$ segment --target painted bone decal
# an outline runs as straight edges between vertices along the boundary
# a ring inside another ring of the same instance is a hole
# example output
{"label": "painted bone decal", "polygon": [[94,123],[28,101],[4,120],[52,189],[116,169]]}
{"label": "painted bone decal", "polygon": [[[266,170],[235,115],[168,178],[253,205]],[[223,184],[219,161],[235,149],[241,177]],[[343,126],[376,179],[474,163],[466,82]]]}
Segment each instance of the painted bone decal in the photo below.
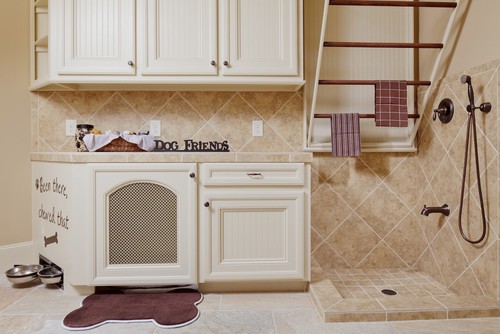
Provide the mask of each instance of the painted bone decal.
{"label": "painted bone decal", "polygon": [[50,244],[55,243],[57,244],[58,243],[57,232],[52,236],[48,237],[46,237],[44,236],[45,247]]}

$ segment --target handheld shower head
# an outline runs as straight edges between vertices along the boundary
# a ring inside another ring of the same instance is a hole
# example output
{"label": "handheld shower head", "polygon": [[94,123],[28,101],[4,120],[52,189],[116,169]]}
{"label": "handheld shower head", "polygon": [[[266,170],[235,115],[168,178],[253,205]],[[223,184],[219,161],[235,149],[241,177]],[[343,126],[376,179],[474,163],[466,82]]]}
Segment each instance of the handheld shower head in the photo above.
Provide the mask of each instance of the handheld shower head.
{"label": "handheld shower head", "polygon": [[468,75],[462,75],[461,79],[461,83],[463,84],[467,84],[468,86],[468,92],[469,104],[468,108],[467,108],[469,112],[475,108],[474,99],[474,94],[471,79],[472,78]]}
{"label": "handheld shower head", "polygon": [[468,83],[466,84],[471,84],[471,77],[468,75],[462,75],[461,79],[461,83],[463,84]]}

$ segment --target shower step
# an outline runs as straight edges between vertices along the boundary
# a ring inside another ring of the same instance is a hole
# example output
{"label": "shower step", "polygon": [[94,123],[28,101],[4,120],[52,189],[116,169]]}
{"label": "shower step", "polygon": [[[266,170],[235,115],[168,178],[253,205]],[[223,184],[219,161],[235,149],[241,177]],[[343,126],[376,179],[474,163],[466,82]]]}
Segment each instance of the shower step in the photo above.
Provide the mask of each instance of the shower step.
{"label": "shower step", "polygon": [[366,298],[344,298],[319,267],[312,270],[312,279],[309,289],[309,293],[321,318],[325,322],[363,322],[447,319],[471,318],[500,317],[500,303],[493,298],[486,296],[468,296],[446,295],[414,297],[416,296],[385,295],[380,292],[380,297]]}

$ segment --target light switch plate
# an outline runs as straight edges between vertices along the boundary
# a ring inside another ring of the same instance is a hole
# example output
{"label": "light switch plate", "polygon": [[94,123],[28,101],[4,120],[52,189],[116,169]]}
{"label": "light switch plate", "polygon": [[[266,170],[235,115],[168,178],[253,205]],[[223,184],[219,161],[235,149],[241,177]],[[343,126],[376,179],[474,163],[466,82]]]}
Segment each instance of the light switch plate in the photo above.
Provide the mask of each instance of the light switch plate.
{"label": "light switch plate", "polygon": [[263,136],[263,121],[261,120],[255,120],[253,121],[252,122],[252,135],[255,136]]}
{"label": "light switch plate", "polygon": [[66,120],[65,131],[65,135],[68,136],[73,136],[75,135],[77,122],[76,120]]}
{"label": "light switch plate", "polygon": [[150,128],[150,132],[149,134],[156,137],[161,135],[161,121],[159,120],[150,120],[150,124],[149,122]]}

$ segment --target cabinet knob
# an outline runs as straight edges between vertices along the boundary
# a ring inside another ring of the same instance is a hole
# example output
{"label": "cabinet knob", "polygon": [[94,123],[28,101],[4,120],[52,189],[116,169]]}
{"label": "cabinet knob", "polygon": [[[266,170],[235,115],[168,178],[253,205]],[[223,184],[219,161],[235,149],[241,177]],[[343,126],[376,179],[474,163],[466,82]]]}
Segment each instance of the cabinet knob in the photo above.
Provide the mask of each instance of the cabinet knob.
{"label": "cabinet knob", "polygon": [[190,178],[195,178],[196,174],[195,173],[191,173],[189,174]]}
{"label": "cabinet knob", "polygon": [[204,207],[209,207],[210,206],[209,202],[205,202],[204,205]]}
{"label": "cabinet knob", "polygon": [[131,60],[129,60],[128,63],[129,66],[134,66],[134,62]]}
{"label": "cabinet knob", "polygon": [[210,64],[213,66],[216,66],[216,61],[212,60]]}
{"label": "cabinet knob", "polygon": [[229,62],[227,60],[223,62],[223,65],[227,67],[229,66]]}

